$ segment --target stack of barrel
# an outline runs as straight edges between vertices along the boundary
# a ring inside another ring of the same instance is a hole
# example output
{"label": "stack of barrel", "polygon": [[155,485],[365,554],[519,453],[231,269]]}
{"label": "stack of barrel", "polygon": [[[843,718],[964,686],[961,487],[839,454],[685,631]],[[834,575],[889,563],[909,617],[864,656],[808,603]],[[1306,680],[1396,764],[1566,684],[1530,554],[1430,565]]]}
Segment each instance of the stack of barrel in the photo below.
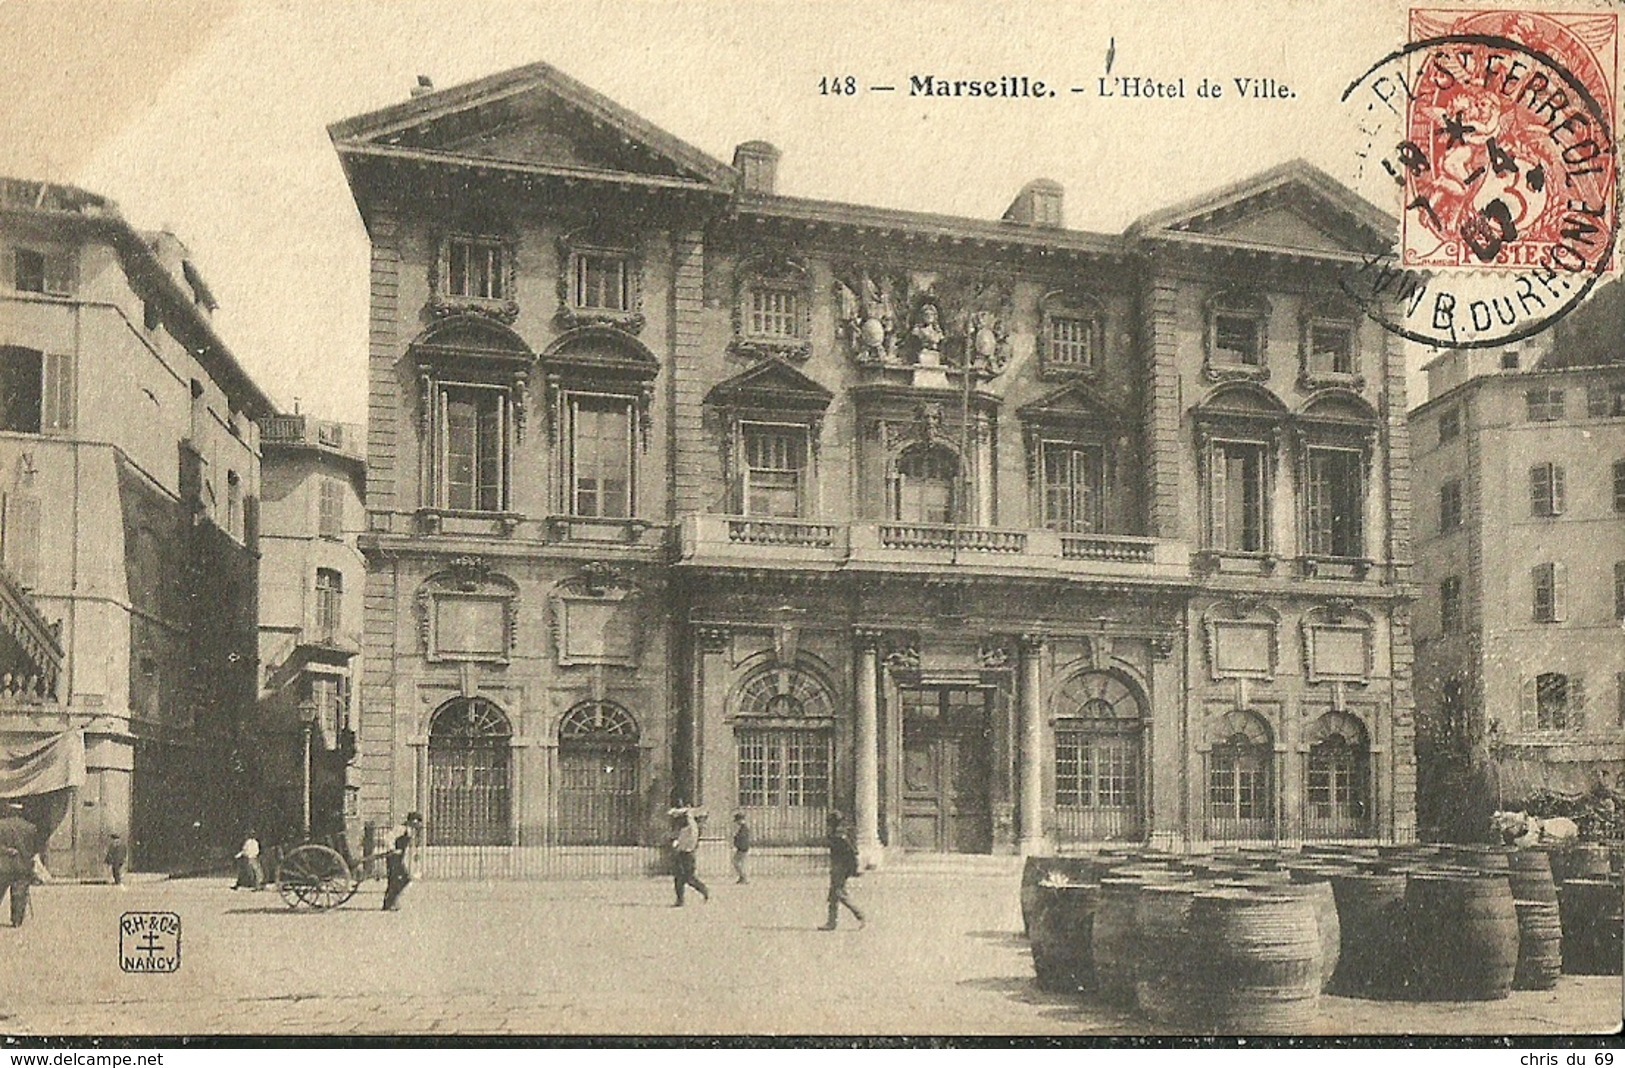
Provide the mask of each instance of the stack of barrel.
{"label": "stack of barrel", "polygon": [[1029,859],[1022,886],[1022,907],[1039,984],[1049,991],[1076,993],[1139,1012],[1163,1026],[1213,1033],[1301,1032],[1318,1016],[1320,992],[1375,999],[1488,1000],[1507,997],[1512,989],[1551,989],[1562,972],[1620,972],[1622,899],[1617,853],[1584,847],[1565,854],[1471,845],[1323,846],[1295,850],[1249,849],[1190,855],[1121,850],[1078,857]]}

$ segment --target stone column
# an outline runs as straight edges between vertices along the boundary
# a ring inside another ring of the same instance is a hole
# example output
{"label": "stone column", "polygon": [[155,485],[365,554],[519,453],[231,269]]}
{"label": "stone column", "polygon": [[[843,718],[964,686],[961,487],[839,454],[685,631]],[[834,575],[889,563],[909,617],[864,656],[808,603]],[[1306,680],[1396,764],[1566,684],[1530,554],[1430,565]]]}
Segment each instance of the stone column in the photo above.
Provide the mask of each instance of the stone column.
{"label": "stone column", "polygon": [[879,867],[882,860],[882,848],[879,833],[879,730],[878,707],[878,663],[881,634],[878,630],[860,629],[855,632],[858,657],[856,677],[855,770],[855,839],[860,861],[865,868]]}
{"label": "stone column", "polygon": [[1021,682],[1019,699],[1020,729],[1019,757],[1020,763],[1019,794],[1019,853],[1024,856],[1048,854],[1049,850],[1043,825],[1042,778],[1043,731],[1041,690],[1043,635],[1027,634],[1021,638]]}

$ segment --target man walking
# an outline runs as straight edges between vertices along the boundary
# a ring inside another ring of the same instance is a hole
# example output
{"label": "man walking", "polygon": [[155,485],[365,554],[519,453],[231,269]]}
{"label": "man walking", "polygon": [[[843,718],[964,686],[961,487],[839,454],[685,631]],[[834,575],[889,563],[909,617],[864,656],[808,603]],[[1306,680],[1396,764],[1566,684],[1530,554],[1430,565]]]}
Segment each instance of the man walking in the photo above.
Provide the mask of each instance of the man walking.
{"label": "man walking", "polygon": [[110,835],[110,842],[104,859],[110,869],[113,885],[122,885],[122,878],[128,857],[127,848],[120,834],[115,832]]}
{"label": "man walking", "polygon": [[35,862],[38,845],[38,832],[36,827],[24,817],[22,804],[7,803],[5,814],[0,820],[0,899],[9,891],[11,927],[22,927],[28,909],[30,885],[35,877]]}
{"label": "man walking", "polygon": [[861,929],[865,926],[865,916],[850,899],[846,891],[847,879],[861,875],[856,850],[844,825],[844,820],[840,812],[832,811],[828,818],[829,873],[828,910],[827,922],[820,930],[832,931],[837,929],[839,907],[843,906],[850,911]]}
{"label": "man walking", "polygon": [[423,826],[423,819],[420,813],[413,811],[405,817],[404,824],[393,829],[390,838],[391,847],[386,856],[386,889],[383,905],[384,910],[395,911],[399,909],[399,900],[413,877],[413,869],[415,865],[415,841]]}
{"label": "man walking", "polygon": [[682,907],[685,902],[685,888],[690,886],[699,891],[705,901],[709,902],[709,890],[696,874],[696,855],[700,836],[694,809],[680,803],[668,813],[678,825],[673,842],[673,877],[676,900],[673,907]]}
{"label": "man walking", "polygon": [[746,819],[745,812],[735,812],[734,819],[733,850],[732,865],[737,877],[737,884],[748,884],[746,863],[751,844],[751,832]]}

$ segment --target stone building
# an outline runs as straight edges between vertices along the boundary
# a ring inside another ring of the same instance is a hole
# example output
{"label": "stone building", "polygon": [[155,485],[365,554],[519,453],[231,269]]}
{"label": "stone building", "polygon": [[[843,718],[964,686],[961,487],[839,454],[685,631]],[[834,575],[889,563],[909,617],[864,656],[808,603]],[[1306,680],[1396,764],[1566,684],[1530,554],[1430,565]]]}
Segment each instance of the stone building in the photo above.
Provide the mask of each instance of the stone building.
{"label": "stone building", "polygon": [[4,494],[0,592],[9,642],[0,711],[0,748],[12,756],[56,735],[82,736],[85,771],[80,784],[25,797],[31,815],[50,832],[48,863],[58,875],[100,872],[108,834],[126,835],[135,867],[169,866],[231,841],[247,803],[245,734],[254,703],[258,430],[273,408],[210,325],[215,300],[185,250],[172,235],[137,232],[107,200],[69,186],[0,179],[0,494]]}
{"label": "stone building", "polygon": [[360,710],[354,696],[358,680],[365,564],[356,543],[364,524],[364,431],[361,426],[313,418],[297,412],[269,417],[262,425],[259,615],[260,712],[257,770],[262,787],[258,829],[272,841],[283,841],[303,830],[308,805],[311,832],[319,837],[345,830],[354,846],[361,844],[353,760]]}
{"label": "stone building", "polygon": [[1411,414],[1418,507],[1417,689],[1420,708],[1419,768],[1425,785],[1423,822],[1449,836],[1478,835],[1494,808],[1520,805],[1539,789],[1576,794],[1625,774],[1625,496],[1625,288],[1615,282],[1548,333],[1514,348],[1446,354],[1428,366],[1429,398]]}
{"label": "stone building", "polygon": [[336,123],[330,131],[372,242],[365,677],[359,759],[363,818],[425,810],[431,844],[661,844],[673,798],[748,814],[763,844],[791,851],[818,843],[828,810],[846,810],[869,863],[898,851],[1017,852],[1139,841],[1182,847],[1224,840],[1410,837],[1414,832],[1405,372],[1398,345],[1339,296],[1338,272],[1392,243],[1395,222],[1313,167],[1295,162],[1105,235],[1064,228],[1062,188],[1030,181],[998,221],[800,199],[776,191],[777,149],[743,143],[726,166],[542,63]]}

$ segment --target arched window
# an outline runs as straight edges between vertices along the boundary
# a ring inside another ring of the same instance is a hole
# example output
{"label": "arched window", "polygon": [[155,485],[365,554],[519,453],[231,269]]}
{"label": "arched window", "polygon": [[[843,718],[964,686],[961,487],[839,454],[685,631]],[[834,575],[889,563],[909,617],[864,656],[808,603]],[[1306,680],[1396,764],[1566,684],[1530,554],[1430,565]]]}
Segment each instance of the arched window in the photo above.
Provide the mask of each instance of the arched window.
{"label": "arched window", "polygon": [[1369,749],[1365,730],[1357,719],[1344,713],[1327,713],[1312,723],[1305,737],[1308,745],[1306,782],[1305,835],[1310,839],[1367,834],[1369,815]]}
{"label": "arched window", "polygon": [[606,701],[584,701],[567,710],[559,725],[559,840],[566,845],[636,845],[639,839],[641,809],[639,787],[639,727],[633,715],[619,705]]}
{"label": "arched window", "polygon": [[1064,682],[1056,693],[1055,764],[1057,835],[1061,841],[1117,840],[1140,837],[1143,829],[1142,746],[1144,706],[1136,692],[1120,678],[1107,672],[1085,671]]}
{"label": "arched window", "polygon": [[1207,781],[1209,837],[1217,839],[1252,839],[1273,837],[1273,751],[1272,734],[1267,724],[1254,713],[1234,711],[1224,714],[1217,726],[1215,740],[1208,755]]}
{"label": "arched window", "polygon": [[762,844],[805,845],[822,841],[832,791],[834,702],[826,686],[805,671],[780,668],[760,673],[741,686],[736,702],[737,804],[746,813],[756,840]]}
{"label": "arched window", "polygon": [[432,716],[429,737],[430,809],[427,832],[430,845],[511,845],[510,797],[512,728],[499,706],[484,698],[458,698],[446,703]]}
{"label": "arched window", "polygon": [[952,452],[939,446],[915,445],[905,450],[898,458],[894,512],[894,518],[900,522],[946,524],[956,522],[958,513],[957,486],[960,472],[958,459]]}

